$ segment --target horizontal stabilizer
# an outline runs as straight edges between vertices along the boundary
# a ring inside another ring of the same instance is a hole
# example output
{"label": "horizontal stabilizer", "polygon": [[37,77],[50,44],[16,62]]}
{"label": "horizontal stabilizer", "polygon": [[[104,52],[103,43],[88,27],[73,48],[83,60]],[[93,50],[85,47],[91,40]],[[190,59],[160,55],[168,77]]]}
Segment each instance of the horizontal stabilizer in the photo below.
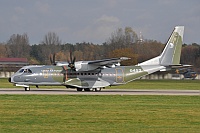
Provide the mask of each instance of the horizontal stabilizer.
{"label": "horizontal stabilizer", "polygon": [[181,65],[173,65],[169,66],[173,69],[174,67],[174,69],[179,68],[189,68],[193,66],[194,65],[183,65],[179,64]]}

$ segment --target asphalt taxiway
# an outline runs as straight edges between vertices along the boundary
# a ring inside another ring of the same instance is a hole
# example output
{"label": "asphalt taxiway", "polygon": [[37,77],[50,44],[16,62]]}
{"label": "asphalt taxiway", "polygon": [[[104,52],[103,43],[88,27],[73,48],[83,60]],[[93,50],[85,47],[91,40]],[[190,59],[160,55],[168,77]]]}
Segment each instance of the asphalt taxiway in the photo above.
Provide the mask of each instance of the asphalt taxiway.
{"label": "asphalt taxiway", "polygon": [[88,92],[82,91],[83,92],[78,92],[74,89],[32,89],[29,91],[24,91],[24,89],[18,88],[1,88],[0,91],[0,95],[3,94],[11,94],[32,95],[32,94],[39,95],[185,95],[196,96],[200,96],[200,90],[152,90],[148,89],[146,90],[128,89],[103,89],[102,91],[98,92],[92,91]]}

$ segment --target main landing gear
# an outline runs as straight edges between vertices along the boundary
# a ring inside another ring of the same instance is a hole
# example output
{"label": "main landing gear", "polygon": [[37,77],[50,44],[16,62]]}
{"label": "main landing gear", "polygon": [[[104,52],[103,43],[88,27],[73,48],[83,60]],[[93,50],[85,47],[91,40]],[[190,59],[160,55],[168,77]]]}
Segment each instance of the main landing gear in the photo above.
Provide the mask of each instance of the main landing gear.
{"label": "main landing gear", "polygon": [[[30,87],[25,85],[24,86],[25,91],[30,91]],[[37,86],[36,84],[36,88],[39,88],[38,84]]]}
{"label": "main landing gear", "polygon": [[101,88],[94,88],[94,91],[99,92],[97,91],[101,91]]}
{"label": "main landing gear", "polygon": [[83,91],[83,90],[87,92],[92,91],[98,92],[101,91],[101,88],[77,88],[77,91]]}

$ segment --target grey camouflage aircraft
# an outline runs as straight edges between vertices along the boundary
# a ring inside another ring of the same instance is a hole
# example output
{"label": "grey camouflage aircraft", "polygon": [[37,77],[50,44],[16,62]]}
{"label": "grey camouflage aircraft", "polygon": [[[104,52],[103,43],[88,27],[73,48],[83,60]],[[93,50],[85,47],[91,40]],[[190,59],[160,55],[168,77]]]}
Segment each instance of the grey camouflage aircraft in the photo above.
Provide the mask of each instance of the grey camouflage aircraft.
{"label": "grey camouflage aircraft", "polygon": [[97,91],[101,91],[102,88],[109,86],[121,85],[143,77],[158,71],[164,71],[171,70],[172,68],[181,66],[180,62],[180,58],[182,45],[183,40],[184,26],[176,26],[169,39],[163,51],[159,56],[138,64],[134,66],[120,66],[118,62],[129,59],[128,57],[115,58],[91,61],[79,61],[75,62],[75,58],[70,57],[72,62],[55,62],[55,65],[38,65],[24,66],[9,78],[9,82],[13,83],[14,85],[24,87],[26,91],[30,90],[30,86],[64,86],[68,88],[75,88],[79,91],[89,91],[93,90]]}

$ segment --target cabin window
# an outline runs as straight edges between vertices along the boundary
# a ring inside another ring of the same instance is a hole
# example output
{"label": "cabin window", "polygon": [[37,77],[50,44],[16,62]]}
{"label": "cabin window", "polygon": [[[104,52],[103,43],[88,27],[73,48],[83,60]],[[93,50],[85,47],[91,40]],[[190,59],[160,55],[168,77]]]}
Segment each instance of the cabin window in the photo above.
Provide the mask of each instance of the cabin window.
{"label": "cabin window", "polygon": [[32,73],[33,72],[29,69],[28,68],[28,73]]}
{"label": "cabin window", "polygon": [[29,69],[21,69],[20,68],[19,73],[31,73],[33,72]]}

